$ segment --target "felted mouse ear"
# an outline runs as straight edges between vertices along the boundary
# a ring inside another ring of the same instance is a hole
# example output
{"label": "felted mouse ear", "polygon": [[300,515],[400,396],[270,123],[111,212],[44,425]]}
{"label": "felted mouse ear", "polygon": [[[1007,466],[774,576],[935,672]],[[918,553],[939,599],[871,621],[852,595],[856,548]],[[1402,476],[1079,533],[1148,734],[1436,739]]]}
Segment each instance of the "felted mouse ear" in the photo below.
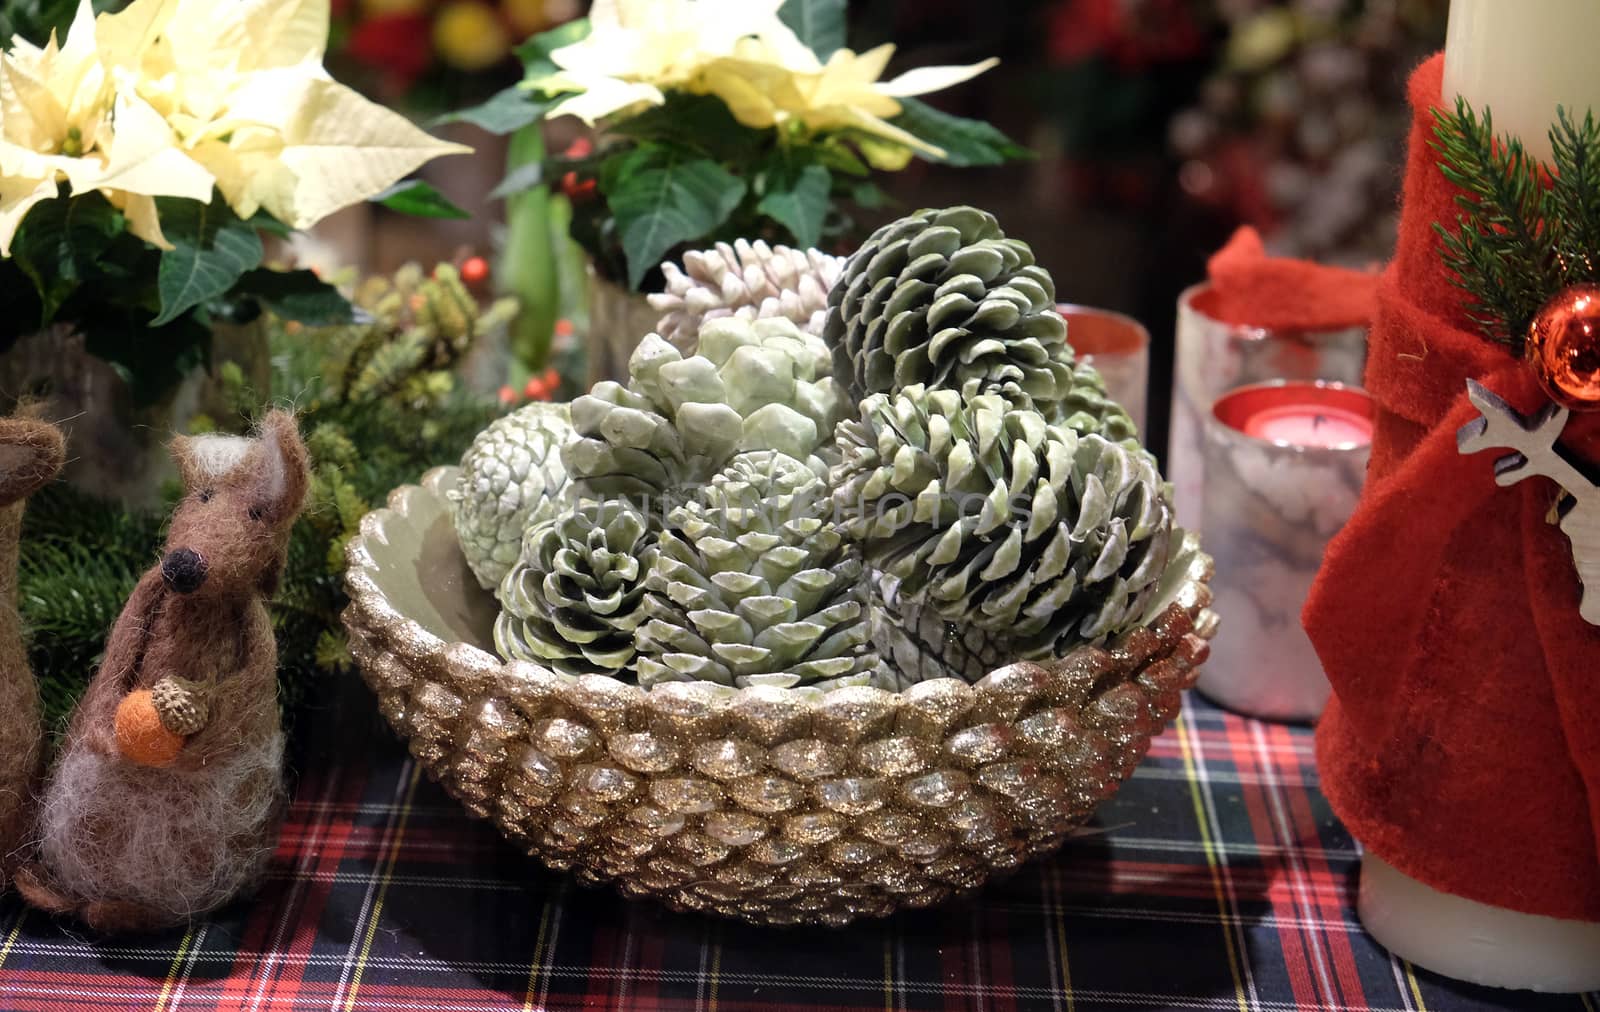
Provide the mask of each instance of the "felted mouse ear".
{"label": "felted mouse ear", "polygon": [[254,500],[273,519],[295,516],[302,507],[309,487],[309,455],[301,439],[294,414],[283,410],[274,410],[264,417],[260,423],[256,461],[257,469]]}
{"label": "felted mouse ear", "polygon": [[9,504],[31,495],[55,476],[64,464],[64,440],[59,430],[46,422],[23,418],[0,419],[0,505]]}
{"label": "felted mouse ear", "polygon": [[208,434],[197,436],[176,436],[170,444],[170,450],[179,469],[181,479],[186,491],[199,491],[217,482],[245,460],[256,442],[246,437]]}

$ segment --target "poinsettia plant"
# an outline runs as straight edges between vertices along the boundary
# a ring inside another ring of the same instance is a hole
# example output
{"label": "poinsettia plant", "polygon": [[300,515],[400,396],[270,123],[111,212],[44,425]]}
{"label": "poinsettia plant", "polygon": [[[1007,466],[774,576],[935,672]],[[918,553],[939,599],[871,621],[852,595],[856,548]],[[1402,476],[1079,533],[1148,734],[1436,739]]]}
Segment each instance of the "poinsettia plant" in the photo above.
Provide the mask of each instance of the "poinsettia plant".
{"label": "poinsettia plant", "polygon": [[504,197],[555,182],[574,203],[572,232],[603,274],[639,291],[650,288],[655,265],[682,249],[732,237],[764,238],[806,248],[848,228],[844,207],[882,201],[873,172],[903,169],[914,157],[956,165],[996,164],[1028,153],[988,123],[944,114],[912,97],[966,81],[997,63],[915,68],[890,80],[881,79],[895,48],[888,44],[858,54],[845,46],[845,0],[596,0],[588,17],[533,38],[518,50],[525,64],[524,82],[456,116],[502,134],[568,114],[597,129],[597,141],[513,169],[497,192]]}
{"label": "poinsettia plant", "polygon": [[17,36],[0,59],[0,351],[17,338],[60,321],[84,335],[89,350],[113,363],[128,377],[138,398],[152,398],[205,357],[213,320],[247,318],[265,308],[285,317],[325,323],[350,318],[348,302],[309,272],[265,269],[262,233],[286,235],[355,202],[376,198],[403,210],[429,214],[457,213],[422,184],[391,185],[431,158],[469,150],[434,139],[403,118],[331,80],[321,66],[330,18],[328,0],[136,0],[119,12],[98,14],[83,0],[62,41],[52,32],[43,46]]}

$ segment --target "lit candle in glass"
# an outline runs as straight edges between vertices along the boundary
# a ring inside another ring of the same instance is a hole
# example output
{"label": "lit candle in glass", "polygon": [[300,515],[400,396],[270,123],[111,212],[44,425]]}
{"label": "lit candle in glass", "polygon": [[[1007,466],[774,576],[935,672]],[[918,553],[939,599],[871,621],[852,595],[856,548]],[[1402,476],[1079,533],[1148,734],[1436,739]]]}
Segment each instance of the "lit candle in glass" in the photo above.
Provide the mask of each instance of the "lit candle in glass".
{"label": "lit candle in glass", "polygon": [[1243,431],[1248,435],[1281,445],[1332,448],[1347,448],[1370,444],[1372,437],[1372,421],[1368,415],[1330,404],[1314,403],[1301,404],[1293,403],[1264,408],[1244,421]]}
{"label": "lit candle in glass", "polygon": [[1203,528],[1206,546],[1216,560],[1215,610],[1225,618],[1212,645],[1212,660],[1200,677],[1198,689],[1229,709],[1268,719],[1311,720],[1319,716],[1331,690],[1299,617],[1327,544],[1353,512],[1360,493],[1371,444],[1374,410],[1370,397],[1359,388],[1326,382],[1277,381],[1239,388],[1222,395],[1215,403],[1205,431]]}

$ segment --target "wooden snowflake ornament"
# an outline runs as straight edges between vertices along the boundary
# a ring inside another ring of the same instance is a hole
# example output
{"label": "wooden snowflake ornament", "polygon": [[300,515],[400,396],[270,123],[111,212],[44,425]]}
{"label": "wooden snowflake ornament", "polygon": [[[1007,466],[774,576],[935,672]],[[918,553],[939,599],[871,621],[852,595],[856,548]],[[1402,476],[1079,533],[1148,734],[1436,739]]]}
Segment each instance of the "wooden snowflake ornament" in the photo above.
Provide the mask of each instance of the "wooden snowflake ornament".
{"label": "wooden snowflake ornament", "polygon": [[1557,444],[1571,412],[1552,402],[1530,419],[1476,381],[1468,380],[1468,398],[1482,415],[1462,427],[1457,436],[1458,448],[1463,455],[1499,448],[1515,451],[1495,460],[1496,484],[1508,487],[1530,477],[1550,477],[1569,497],[1559,525],[1570,541],[1577,572],[1584,589],[1579,614],[1590,624],[1600,625],[1600,487],[1563,456]]}

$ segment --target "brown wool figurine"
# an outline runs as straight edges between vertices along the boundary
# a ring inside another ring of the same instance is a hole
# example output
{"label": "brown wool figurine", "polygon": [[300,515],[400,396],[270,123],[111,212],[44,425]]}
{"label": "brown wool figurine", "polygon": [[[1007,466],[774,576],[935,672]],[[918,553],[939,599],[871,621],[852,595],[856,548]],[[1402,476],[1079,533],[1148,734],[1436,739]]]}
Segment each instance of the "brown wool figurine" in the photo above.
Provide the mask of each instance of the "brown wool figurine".
{"label": "brown wool figurine", "polygon": [[65,460],[62,434],[49,424],[24,417],[0,418],[0,887],[5,884],[27,836],[40,761],[42,735],[37,684],[28,664],[17,607],[17,571],[21,522],[25,499],[53,479]]}
{"label": "brown wool figurine", "polygon": [[180,924],[222,905],[256,882],[270,855],[284,804],[282,735],[276,691],[276,647],[266,605],[278,586],[292,524],[302,507],[309,480],[307,455],[291,413],[276,410],[265,417],[255,438],[219,436],[180,437],[172,445],[186,491],[173,516],[160,562],[142,577],[111,632],[101,665],[76,710],[40,805],[37,861],[17,874],[17,888],[32,905],[52,913],[73,914],[102,932],[139,931]]}

